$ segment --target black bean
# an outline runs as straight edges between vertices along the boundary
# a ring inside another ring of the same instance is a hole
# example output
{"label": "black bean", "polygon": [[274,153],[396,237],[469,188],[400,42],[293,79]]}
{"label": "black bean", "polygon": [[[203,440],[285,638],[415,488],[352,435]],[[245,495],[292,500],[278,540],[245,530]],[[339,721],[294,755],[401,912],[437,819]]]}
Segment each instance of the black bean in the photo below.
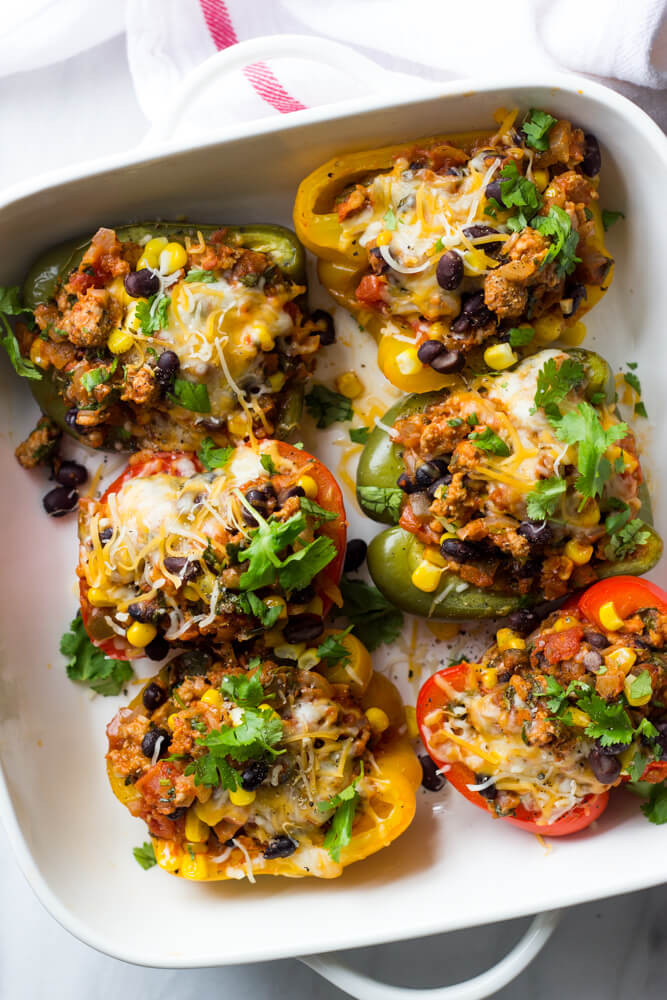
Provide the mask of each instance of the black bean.
{"label": "black bean", "polygon": [[163,561],[165,568],[168,572],[179,576],[183,582],[194,580],[202,571],[200,564],[185,557],[165,557]]}
{"label": "black bean", "polygon": [[590,177],[594,177],[600,172],[601,166],[601,153],[598,141],[595,135],[591,133],[584,133],[584,157],[581,163],[581,166],[585,174]]}
{"label": "black bean", "polygon": [[167,693],[163,687],[155,682],[150,682],[145,688],[142,694],[142,701],[146,709],[151,712],[160,707],[167,700]]}
{"label": "black bean", "polygon": [[571,304],[567,312],[563,312],[565,316],[570,317],[574,315],[583,301],[587,299],[587,293],[585,285],[577,282],[566,287],[563,298],[566,300],[571,300]]}
{"label": "black bean", "polygon": [[594,648],[598,650],[607,648],[610,644],[608,639],[601,633],[593,631],[585,631],[583,635],[583,640]]}
{"label": "black bean", "polygon": [[452,250],[449,250],[442,255],[439,260],[436,269],[436,279],[438,283],[444,290],[453,291],[459,286],[463,278],[463,261],[459,254]]}
{"label": "black bean", "polygon": [[106,544],[113,536],[113,529],[110,527],[102,529],[99,533],[99,539],[102,544]]}
{"label": "black bean", "polygon": [[407,494],[414,494],[422,491],[423,487],[420,486],[405,472],[398,477],[397,484],[401,490]]}
{"label": "black bean", "polygon": [[465,358],[463,352],[456,350],[450,350],[437,356],[431,363],[431,367],[437,372],[441,374],[446,374],[456,372],[462,369],[465,363]]}
{"label": "black bean", "polygon": [[130,604],[127,609],[129,614],[135,621],[143,623],[155,623],[159,614],[159,609],[157,605],[154,601],[139,601]]}
{"label": "black bean", "polygon": [[153,757],[158,740],[162,738],[159,748],[157,760],[167,755],[171,740],[171,735],[165,728],[157,727],[148,731],[142,739],[141,748],[143,755],[149,759]]}
{"label": "black bean", "polygon": [[180,366],[179,358],[175,352],[168,350],[161,353],[155,369],[155,377],[160,384],[164,387],[169,386]]}
{"label": "black bean", "polygon": [[350,573],[356,571],[362,565],[366,558],[367,548],[366,542],[362,539],[351,539],[347,544],[344,565],[344,573]]}
{"label": "black bean", "polygon": [[212,658],[210,653],[202,649],[193,649],[182,653],[178,659],[178,667],[179,673],[183,676],[205,676],[211,666]]}
{"label": "black bean", "polygon": [[427,494],[430,499],[434,499],[436,494],[440,487],[445,486],[449,486],[453,478],[451,474],[446,473],[430,485],[426,491]]}
{"label": "black bean", "polygon": [[188,809],[184,806],[175,808],[171,813],[167,814],[167,818],[173,821],[180,820],[186,813]]}
{"label": "black bean", "polygon": [[550,544],[554,536],[554,532],[550,525],[546,522],[530,520],[526,520],[521,522],[517,529],[517,533],[526,539],[532,550],[540,551]]}
{"label": "black bean", "polygon": [[48,492],[43,498],[43,505],[46,513],[53,517],[60,517],[75,509],[78,503],[79,495],[77,490],[64,486],[59,486]]}
{"label": "black bean", "polygon": [[[473,239],[497,234],[498,230],[486,225],[474,225],[464,228],[464,232],[468,237]],[[498,252],[502,247],[502,241],[480,244],[479,247],[485,253],[492,256]]]}
{"label": "black bean", "polygon": [[[264,516],[268,513],[266,505],[266,499],[263,493],[256,489],[249,489],[246,495],[246,499],[251,506],[255,509],[260,516]],[[244,520],[249,526],[254,527],[258,526],[258,521],[250,511],[244,506],[242,506],[242,515]]]}
{"label": "black bean", "polygon": [[325,329],[319,332],[321,346],[328,346],[334,343],[336,339],[335,327],[333,319],[329,313],[321,309],[317,309],[312,314],[311,318],[316,322],[325,324]]}
{"label": "black bean", "polygon": [[423,489],[429,487],[436,479],[440,478],[442,473],[440,468],[433,462],[426,462],[416,468],[415,475],[415,482]]}
{"label": "black bean", "polygon": [[426,365],[431,365],[435,358],[444,353],[446,349],[443,343],[436,339],[429,339],[421,344],[417,352],[419,360]]}
{"label": "black bean", "polygon": [[422,779],[421,784],[426,790],[436,792],[442,789],[445,784],[445,780],[444,776],[438,773],[438,768],[434,761],[427,755],[423,754],[418,757],[422,768]]}
{"label": "black bean", "polygon": [[602,664],[602,657],[598,651],[594,650],[589,650],[584,655],[583,660],[583,664],[587,670],[593,673],[596,673]]}
{"label": "black bean", "polygon": [[657,743],[661,749],[661,760],[667,760],[667,720],[656,724],[658,731]]}
{"label": "black bean", "polygon": [[301,497],[305,496],[305,492],[303,488],[299,486],[295,486],[285,491],[281,492],[278,499],[281,506],[286,502],[286,500],[292,497]]}
{"label": "black bean", "polygon": [[[478,794],[490,801],[494,800],[497,796],[498,790],[494,782],[483,789],[479,790]],[[483,774],[475,774],[475,784],[481,784],[489,778],[489,775]]]}
{"label": "black bean", "polygon": [[78,411],[77,407],[73,407],[68,409],[65,415],[65,422],[69,428],[73,430],[77,430],[77,421]]}
{"label": "black bean", "polygon": [[450,326],[451,331],[458,333],[483,327],[495,321],[495,317],[486,306],[484,302],[484,292],[481,291],[462,296],[462,307],[459,315]]}
{"label": "black bean", "polygon": [[290,837],[286,835],[279,835],[272,838],[264,852],[263,857],[268,860],[290,857],[296,851],[299,845]]}
{"label": "black bean", "polygon": [[444,539],[441,545],[441,551],[444,556],[457,562],[462,564],[473,560],[477,554],[476,550],[472,544],[454,538]]}
{"label": "black bean", "polygon": [[599,754],[609,756],[616,756],[624,752],[627,748],[627,744],[619,743],[615,743],[605,746],[600,739],[596,739],[594,748]]}
{"label": "black bean", "polygon": [[537,627],[540,621],[539,616],[529,609],[519,609],[509,615],[507,620],[510,628],[523,636],[527,635]]}
{"label": "black bean", "polygon": [[601,752],[597,748],[592,750],[589,755],[588,760],[590,767],[598,781],[602,784],[613,784],[617,779],[621,772],[621,764],[617,757],[608,755]]}
{"label": "black bean", "polygon": [[62,461],[54,477],[57,482],[66,487],[73,488],[85,483],[88,477],[88,473],[85,467],[73,461]]}
{"label": "black bean", "polygon": [[323,621],[321,617],[317,615],[309,613],[305,613],[289,619],[283,631],[285,638],[288,643],[295,644],[306,642],[311,642],[320,637],[324,629]]}
{"label": "black bean", "polygon": [[147,657],[153,661],[162,661],[167,655],[171,648],[167,640],[162,635],[158,635],[145,647],[144,652]]}
{"label": "black bean", "polygon": [[261,785],[267,776],[268,772],[268,766],[264,761],[258,760],[248,762],[241,775],[241,784],[244,790],[249,791],[254,791]]}
{"label": "black bean", "polygon": [[309,584],[304,589],[292,591],[290,598],[290,603],[300,605],[309,603],[315,596],[315,589],[313,585]]}
{"label": "black bean", "polygon": [[501,179],[495,179],[489,183],[485,189],[485,194],[487,198],[491,199],[491,198],[495,199],[502,208],[506,207],[502,199],[501,188]]}
{"label": "black bean", "polygon": [[134,298],[149,297],[157,293],[160,287],[160,280],[157,274],[147,268],[143,268],[136,271],[128,273],[124,279],[124,287],[129,296]]}

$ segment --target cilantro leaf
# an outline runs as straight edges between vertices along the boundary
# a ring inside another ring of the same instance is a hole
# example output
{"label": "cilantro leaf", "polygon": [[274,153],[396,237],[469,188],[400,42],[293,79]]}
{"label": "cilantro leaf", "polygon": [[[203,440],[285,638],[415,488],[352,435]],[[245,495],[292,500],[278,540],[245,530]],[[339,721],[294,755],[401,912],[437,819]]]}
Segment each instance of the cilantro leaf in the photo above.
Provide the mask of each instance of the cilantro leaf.
{"label": "cilantro leaf", "polygon": [[541,152],[547,151],[549,147],[548,138],[548,134],[552,126],[556,123],[557,119],[542,110],[536,109],[531,109],[528,117],[522,126],[522,130],[526,138],[526,144],[531,147]]}
{"label": "cilantro leaf", "polygon": [[231,446],[216,448],[212,437],[205,437],[202,441],[199,449],[196,455],[204,467],[209,471],[224,467],[235,450]]}
{"label": "cilantro leaf", "polygon": [[650,761],[650,757],[647,755],[637,751],[628,767],[628,772],[631,781],[638,782],[641,778],[647,765]]}
{"label": "cilantro leaf", "polygon": [[344,602],[340,615],[348,619],[352,626],[353,632],[371,652],[384,643],[392,643],[401,632],[404,620],[402,612],[389,603],[380,591],[360,580],[343,577],[340,587]]}
{"label": "cilantro leaf", "polygon": [[655,824],[660,825],[667,823],[667,783],[663,780],[661,783],[652,785],[649,795],[648,801],[641,806],[642,811],[649,821]]}
{"label": "cilantro leaf", "polygon": [[269,476],[275,475],[277,471],[275,464],[271,456],[267,453],[262,453],[260,456],[260,462],[262,466]]}
{"label": "cilantro leaf", "polygon": [[306,526],[306,516],[302,510],[283,523],[272,518],[268,522],[243,498],[244,505],[251,511],[258,522],[258,528],[250,533],[250,545],[238,554],[239,562],[248,562],[248,567],[241,577],[239,586],[246,591],[254,591],[278,581],[284,590],[303,589],[336,555],[336,547],[331,538],[321,535],[302,548],[281,559],[279,554],[299,537]]}
{"label": "cilantro leaf", "polygon": [[315,502],[306,497],[300,497],[300,507],[303,512],[317,519],[320,523],[337,520],[339,516],[338,512],[326,510]]}
{"label": "cilantro leaf", "polygon": [[224,696],[238,706],[244,708],[256,708],[269,697],[265,693],[260,680],[260,669],[251,674],[238,674],[223,677],[219,688]]}
{"label": "cilantro leaf", "polygon": [[370,428],[366,426],[362,426],[362,427],[350,429],[349,434],[350,440],[355,443],[362,444],[362,445],[366,443],[370,434]]}
{"label": "cilantro leaf", "polygon": [[528,517],[533,520],[542,520],[553,514],[566,490],[566,481],[558,477],[552,477],[537,482],[535,488],[527,494],[526,499]]}
{"label": "cilantro leaf", "polygon": [[62,637],[60,643],[60,651],[68,660],[66,667],[67,675],[71,680],[87,684],[93,691],[104,696],[117,695],[134,673],[128,661],[109,658],[90,641],[79,613],[71,623],[68,631]]}
{"label": "cilantro leaf", "polygon": [[323,845],[335,862],[340,862],[340,850],[350,843],[354,818],[360,798],[357,788],[359,781],[363,774],[363,763],[360,775],[349,785],[338,794],[323,802],[318,802],[318,809],[323,812],[335,808],[335,812],[324,840]]}
{"label": "cilantro leaf", "polygon": [[520,173],[515,163],[512,161],[505,165],[499,175],[502,202],[507,208],[514,207],[520,209],[516,215],[507,220],[508,227],[513,231],[518,231],[524,228],[529,224],[529,219],[541,208],[541,197],[535,185]]}
{"label": "cilantro leaf", "polygon": [[186,283],[200,282],[205,283],[211,283],[217,280],[213,271],[197,269],[194,269],[189,271],[189,272],[185,278]]}
{"label": "cilantro leaf", "polygon": [[537,376],[536,390],[534,398],[534,405],[531,409],[531,414],[541,407],[549,417],[558,415],[558,406],[574,387],[582,383],[585,378],[585,370],[581,363],[571,358],[567,358],[557,367],[555,358],[549,358],[540,370]]}
{"label": "cilantro leaf", "polygon": [[529,326],[512,328],[508,331],[510,346],[525,346],[533,340],[535,333],[534,327]]}
{"label": "cilantro leaf", "polygon": [[152,841],[144,842],[142,846],[133,848],[133,855],[138,864],[145,870],[148,870],[157,864]]}
{"label": "cilantro leaf", "polygon": [[306,406],[308,411],[315,420],[317,428],[325,428],[336,422],[351,420],[353,416],[352,402],[346,397],[320,384],[316,384],[305,397]]}
{"label": "cilantro leaf", "polygon": [[304,548],[294,553],[286,559],[283,565],[278,571],[278,576],[281,587],[287,591],[303,589],[313,580],[315,576],[335,558],[337,550],[333,540],[327,536],[321,535]]}
{"label": "cilantro leaf", "polygon": [[625,526],[630,519],[631,515],[630,508],[627,503],[611,497],[609,503],[611,507],[613,502],[613,512],[606,517],[605,524],[605,532],[611,536]]}
{"label": "cilantro leaf", "polygon": [[574,485],[584,498],[592,498],[601,494],[604,485],[611,475],[611,464],[604,454],[607,448],[629,432],[626,423],[614,424],[604,431],[596,410],[589,403],[580,403],[577,408],[561,417],[554,419],[551,414],[547,415],[560,441],[569,444],[577,444],[577,466],[579,476]]}
{"label": "cilantro leaf", "polygon": [[6,351],[14,369],[19,376],[35,380],[42,380],[42,374],[32,361],[22,356],[16,336],[6,316],[14,316],[31,312],[21,304],[19,285],[9,287],[0,287],[0,342]]}
{"label": "cilantro leaf", "polygon": [[239,763],[266,757],[274,757],[285,751],[275,749],[283,736],[283,721],[269,708],[261,709],[246,707],[243,713],[243,720],[236,726],[223,725],[217,730],[212,730],[196,741],[197,746],[205,748],[206,752],[187,766],[185,770],[186,775],[193,774],[195,785],[221,786],[233,791],[240,785],[240,774],[228,763],[228,757]]}
{"label": "cilantro leaf", "polygon": [[647,411],[645,405],[641,400],[635,404],[634,409],[635,415],[643,418],[648,419]]}
{"label": "cilantro leaf", "polygon": [[585,729],[585,734],[594,739],[599,739],[603,747],[610,746],[617,743],[628,744],[633,740],[633,727],[630,719],[622,703],[606,703],[597,693],[593,693],[577,700],[577,706],[589,715],[591,722]]}
{"label": "cilantro leaf", "polygon": [[531,221],[531,226],[543,235],[552,239],[551,245],[545,259],[545,263],[555,262],[557,278],[561,278],[572,273],[580,260],[575,253],[579,240],[579,233],[573,229],[569,215],[557,205],[551,205],[548,215],[535,216]]}
{"label": "cilantro leaf", "polygon": [[199,413],[211,413],[211,406],[207,386],[203,383],[197,383],[181,378],[174,378],[172,389],[168,394],[168,398],[174,403],[188,410]]}
{"label": "cilantro leaf", "polygon": [[142,333],[147,336],[164,329],[168,326],[168,310],[172,298],[159,291],[146,301],[138,301],[136,307],[136,317]]}
{"label": "cilantro leaf", "polygon": [[103,366],[95,368],[85,373],[81,378],[81,382],[87,392],[92,393],[95,387],[101,384],[105,384],[116,370],[118,365],[118,358],[116,357],[110,367]]}
{"label": "cilantro leaf", "polygon": [[630,386],[637,394],[641,396],[642,391],[640,381],[637,375],[634,372],[630,371],[622,374],[626,384]]}
{"label": "cilantro leaf", "polygon": [[469,435],[469,440],[473,441],[476,447],[488,453],[491,453],[502,457],[506,457],[510,455],[510,449],[506,442],[492,431],[489,427],[485,427],[483,431],[479,432],[474,432]]}
{"label": "cilantro leaf", "polygon": [[618,220],[620,218],[625,219],[625,214],[621,211],[616,211],[603,209],[601,213],[602,221],[605,232],[609,230]]}
{"label": "cilantro leaf", "polygon": [[383,218],[384,224],[387,230],[391,231],[395,231],[397,227],[397,221],[395,213],[392,207],[389,207],[385,213]]}
{"label": "cilantro leaf", "polygon": [[549,711],[556,715],[561,711],[566,701],[566,692],[559,683],[552,675],[546,676],[546,686],[543,691],[539,690],[534,692],[535,697],[543,697],[547,699],[546,704]]}
{"label": "cilantro leaf", "polygon": [[351,630],[353,626],[350,626],[342,632],[330,635],[324,639],[317,649],[317,654],[321,660],[325,660],[333,664],[347,662],[350,658],[350,652],[341,642],[342,638],[348,634]]}
{"label": "cilantro leaf", "polygon": [[401,488],[368,486],[360,486],[357,490],[359,498],[367,509],[380,517],[387,512],[395,521],[400,517],[401,507],[404,494]]}
{"label": "cilantro leaf", "polygon": [[[619,530],[611,535],[610,544],[611,549],[615,558],[621,559],[625,558],[631,554],[639,547],[647,543],[650,537],[650,532],[647,528],[645,522],[636,517]],[[604,523],[606,528],[607,522]]]}
{"label": "cilantro leaf", "polygon": [[643,717],[635,732],[636,737],[637,736],[643,737],[652,744],[658,739],[659,733],[656,727],[650,721],[647,717]]}
{"label": "cilantro leaf", "polygon": [[268,629],[272,628],[280,616],[282,609],[281,605],[270,606],[260,599],[254,592],[251,591],[245,594],[239,594],[236,599],[238,604],[242,611],[259,619],[262,625]]}
{"label": "cilantro leaf", "polygon": [[629,686],[630,696],[633,701],[642,699],[652,694],[652,686],[651,675],[648,670],[644,670],[637,676],[632,679]]}

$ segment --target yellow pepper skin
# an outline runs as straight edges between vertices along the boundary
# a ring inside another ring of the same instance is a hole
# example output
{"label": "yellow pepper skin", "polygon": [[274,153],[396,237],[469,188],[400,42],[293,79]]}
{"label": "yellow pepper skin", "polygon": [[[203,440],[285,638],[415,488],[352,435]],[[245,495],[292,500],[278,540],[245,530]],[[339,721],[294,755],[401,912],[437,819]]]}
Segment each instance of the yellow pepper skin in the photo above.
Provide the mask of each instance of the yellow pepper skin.
{"label": "yellow pepper skin", "polygon": [[[348,687],[361,710],[380,709],[388,721],[388,728],[374,737],[372,747],[373,756],[379,770],[372,772],[372,809],[357,809],[350,843],[341,849],[339,861],[334,861],[322,844],[324,831],[315,831],[308,847],[308,871],[292,857],[265,859],[254,857],[253,874],[303,877],[307,874],[322,878],[334,878],[340,875],[345,867],[376,852],[390,843],[406,830],[413,819],[416,807],[416,791],[422,779],[422,769],[408,738],[404,706],[396,687],[385,677],[373,671],[368,650],[353,636],[330,630],[323,636],[337,636],[348,652],[355,679],[345,673],[345,666],[322,661],[309,674],[321,676],[320,684]],[[227,852],[216,842],[215,849],[150,834],[158,866],[173,874],[191,881],[217,881],[242,877],[248,861],[237,846]],[[141,794],[133,783],[126,784],[124,776],[115,771],[108,757],[107,772],[112,789],[117,798],[135,814],[140,813]],[[173,679],[168,666],[145,685],[128,707],[140,716],[147,714],[143,700],[144,691],[151,684],[157,684],[164,690],[171,690]],[[160,725],[180,708],[178,703],[168,698],[152,717]],[[197,807],[201,816],[215,816],[215,796],[210,798],[210,788],[199,788],[199,801],[204,801],[206,792],[210,800],[208,808]],[[212,705],[210,697],[204,704]]]}
{"label": "yellow pepper skin", "polygon": [[[493,137],[492,131],[473,131],[435,136],[337,156],[313,170],[299,185],[293,215],[295,230],[300,240],[318,259],[318,273],[320,280],[338,304],[352,313],[362,328],[368,330],[378,342],[378,366],[391,383],[404,392],[427,392],[451,386],[453,375],[439,373],[426,364],[421,371],[404,374],[396,363],[396,358],[406,348],[405,337],[415,338],[415,331],[403,315],[372,309],[358,300],[355,293],[362,278],[369,273],[367,251],[341,227],[336,209],[336,201],[342,193],[356,184],[367,184],[375,175],[392,170],[397,159],[406,157],[410,163],[416,148],[425,149],[446,143],[465,148],[474,143],[480,148]],[[613,261],[601,286],[585,284],[586,296],[571,319],[562,318],[559,310],[555,310],[563,325],[563,341],[567,342],[568,330],[602,298],[613,277]],[[586,237],[588,249],[601,253],[611,261],[605,247],[601,214],[597,200],[588,206],[594,231]],[[483,348],[474,347],[466,357],[467,365],[474,370],[484,369]],[[522,349],[521,354],[531,353],[540,346],[537,340]],[[387,320],[391,320],[392,333],[386,332]],[[484,346],[495,343],[492,337]]]}

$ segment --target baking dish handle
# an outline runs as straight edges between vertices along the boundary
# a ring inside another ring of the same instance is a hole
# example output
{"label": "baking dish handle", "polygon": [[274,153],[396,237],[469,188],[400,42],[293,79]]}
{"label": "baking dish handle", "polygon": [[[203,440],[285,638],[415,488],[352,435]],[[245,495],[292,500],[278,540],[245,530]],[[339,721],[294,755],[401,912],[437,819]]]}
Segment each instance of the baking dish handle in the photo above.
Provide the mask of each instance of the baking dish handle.
{"label": "baking dish handle", "polygon": [[449,986],[425,989],[396,987],[379,982],[348,966],[334,955],[312,955],[299,958],[303,963],[344,992],[360,1000],[481,1000],[492,995],[510,982],[526,968],[546,943],[558,924],[561,911],[553,910],[535,916],[526,932],[512,950],[493,967],[469,980]]}
{"label": "baking dish handle", "polygon": [[176,132],[184,116],[203,89],[220,83],[223,77],[256,63],[278,58],[298,58],[324,64],[361,83],[368,92],[386,94],[396,76],[403,80],[402,91],[407,84],[418,88],[422,81],[391,73],[349,47],[322,37],[293,34],[278,34],[249,39],[235,44],[214,54],[190,72],[180,86],[178,98],[173,102],[165,116],[156,122],[141,142],[142,146],[165,142]]}

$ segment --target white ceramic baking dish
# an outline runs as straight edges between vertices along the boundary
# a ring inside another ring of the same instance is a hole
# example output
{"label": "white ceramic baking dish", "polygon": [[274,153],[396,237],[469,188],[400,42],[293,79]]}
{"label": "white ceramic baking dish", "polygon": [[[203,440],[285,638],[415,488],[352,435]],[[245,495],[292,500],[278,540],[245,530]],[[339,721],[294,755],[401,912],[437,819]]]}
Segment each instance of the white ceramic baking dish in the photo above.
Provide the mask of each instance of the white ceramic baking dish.
{"label": "white ceramic baking dish", "polygon": [[[95,698],[66,681],[57,642],[76,605],[73,578],[76,550],[74,519],[52,522],[41,511],[42,477],[20,471],[11,453],[36,416],[29,394],[4,361],[0,367],[0,452],[4,477],[0,498],[0,537],[5,585],[0,615],[0,811],[23,871],[42,902],[65,927],[92,946],[132,963],[174,967],[217,965],[305,955],[418,936],[515,917],[657,884],[667,879],[665,830],[645,822],[633,798],[619,793],[596,829],[549,846],[485,815],[456,796],[420,794],[418,813],[412,828],[390,848],[347,871],[338,881],[260,879],[257,883],[194,884],[138,868],[130,853],[145,832],[111,796],[104,774],[104,726],[116,708],[116,699]],[[602,304],[589,316],[589,343],[615,363],[636,360],[655,433],[642,433],[658,529],[667,534],[666,468],[656,460],[667,404],[662,338],[667,299],[663,274],[663,224],[659,210],[664,198],[667,142],[657,127],[627,99],[588,80],[551,74],[540,80],[471,81],[423,86],[417,95],[360,100],[240,126],[204,144],[182,146],[165,140],[197,92],[228,70],[263,57],[304,54],[338,65],[376,85],[381,72],[341,47],[311,39],[282,38],[245,43],[198,70],[169,120],[151,136],[152,149],[77,167],[5,193],[0,206],[0,285],[17,283],[42,248],[95,227],[143,218],[183,216],[206,221],[269,221],[289,224],[297,183],[316,165],[336,153],[435,133],[487,126],[497,106],[546,107],[595,131],[603,147],[602,205],[626,212],[608,240],[617,262],[613,286]],[[510,957],[488,975],[440,997],[487,997],[517,973],[547,938],[556,917],[542,915]],[[372,367],[374,348],[342,317],[339,342],[328,368]],[[357,996],[404,996],[318,955],[309,963]],[[340,452],[334,431],[318,439],[317,452],[335,468]],[[375,527],[360,517],[348,490],[351,535],[371,536]],[[385,665],[395,676],[406,672],[400,645]],[[652,576],[665,586],[667,574],[664,562]],[[414,701],[414,689],[403,680],[406,700]]]}

